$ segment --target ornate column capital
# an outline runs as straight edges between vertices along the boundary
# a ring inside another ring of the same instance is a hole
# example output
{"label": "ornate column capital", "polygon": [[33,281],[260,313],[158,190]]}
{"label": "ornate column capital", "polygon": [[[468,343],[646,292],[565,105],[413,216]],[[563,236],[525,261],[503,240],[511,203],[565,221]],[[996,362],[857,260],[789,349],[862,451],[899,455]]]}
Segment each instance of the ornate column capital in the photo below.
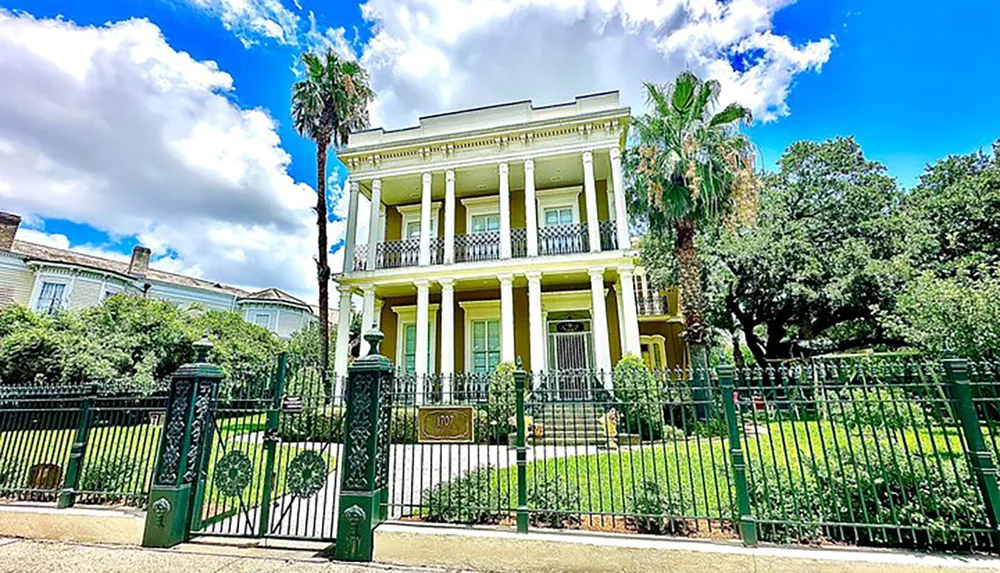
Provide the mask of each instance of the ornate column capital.
{"label": "ornate column capital", "polygon": [[362,285],[361,289],[364,295],[366,296],[370,294],[374,294],[375,292],[375,286],[371,284],[365,284],[367,285]]}
{"label": "ornate column capital", "polygon": [[526,277],[529,281],[540,281],[542,277],[542,271],[528,271],[524,273]]}
{"label": "ornate column capital", "polygon": [[422,175],[422,181],[424,185],[428,185],[431,183],[432,179],[432,174],[429,172],[424,172]]}
{"label": "ornate column capital", "polygon": [[371,180],[371,185],[373,193],[375,192],[379,192],[381,191],[382,181],[381,183],[381,178],[376,177]]}
{"label": "ornate column capital", "polygon": [[337,290],[342,294],[353,294],[354,290],[355,290],[353,286],[349,285],[345,285],[341,284],[342,285],[338,285]]}
{"label": "ornate column capital", "polygon": [[504,162],[500,162],[498,166],[499,172],[502,175],[507,175],[509,171],[509,165],[505,160]]}
{"label": "ornate column capital", "polygon": [[425,289],[429,288],[430,281],[426,279],[416,279],[418,280],[413,280],[413,284],[417,287],[418,290]]}
{"label": "ornate column capital", "polygon": [[593,155],[592,151],[587,151],[583,152],[583,156],[582,154],[584,164],[591,164],[593,161]]}
{"label": "ornate column capital", "polygon": [[588,270],[588,274],[592,280],[596,278],[603,280],[605,269],[604,267],[589,267]]}
{"label": "ornate column capital", "polygon": [[617,268],[619,275],[623,278],[627,278],[631,279],[636,273],[636,269],[634,266],[626,265],[622,265]]}
{"label": "ornate column capital", "polygon": [[453,288],[455,281],[453,278],[447,277],[449,278],[441,278],[436,281],[444,288]]}
{"label": "ornate column capital", "polygon": [[497,275],[498,280],[500,281],[502,285],[505,283],[512,283],[513,279],[513,273],[502,273]]}
{"label": "ornate column capital", "polygon": [[620,159],[621,154],[620,150],[616,145],[615,147],[611,147],[609,150],[609,154],[612,161]]}
{"label": "ornate column capital", "polygon": [[530,158],[524,161],[524,169],[527,171],[533,171],[534,169],[534,160]]}
{"label": "ornate column capital", "polygon": [[445,173],[446,182],[451,183],[455,182],[455,173],[453,169],[448,169]]}

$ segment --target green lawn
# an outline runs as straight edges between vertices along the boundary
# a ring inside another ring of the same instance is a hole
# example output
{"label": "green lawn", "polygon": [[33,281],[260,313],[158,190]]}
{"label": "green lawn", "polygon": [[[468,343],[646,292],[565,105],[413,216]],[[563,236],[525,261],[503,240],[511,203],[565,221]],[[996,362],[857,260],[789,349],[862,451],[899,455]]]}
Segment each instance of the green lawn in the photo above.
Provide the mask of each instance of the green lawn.
{"label": "green lawn", "polygon": [[[733,515],[735,492],[729,466],[728,440],[720,438],[691,437],[653,443],[624,451],[609,451],[588,455],[536,460],[527,466],[529,496],[540,481],[558,480],[556,499],[564,506],[532,508],[570,510],[586,513],[619,514],[635,512],[628,500],[643,498],[642,481],[647,480],[657,483],[673,514],[689,518],[728,519]],[[812,479],[809,464],[831,467],[841,464],[852,455],[875,469],[895,462],[888,449],[924,455],[930,465],[938,465],[945,474],[955,473],[955,466],[964,463],[959,435],[953,429],[909,430],[894,433],[892,442],[881,440],[877,449],[870,437],[829,422],[774,422],[766,427],[767,433],[747,437],[744,446],[749,470],[769,495],[787,495],[793,484]],[[509,499],[509,508],[516,507],[516,468],[505,468],[492,472],[491,486]]]}

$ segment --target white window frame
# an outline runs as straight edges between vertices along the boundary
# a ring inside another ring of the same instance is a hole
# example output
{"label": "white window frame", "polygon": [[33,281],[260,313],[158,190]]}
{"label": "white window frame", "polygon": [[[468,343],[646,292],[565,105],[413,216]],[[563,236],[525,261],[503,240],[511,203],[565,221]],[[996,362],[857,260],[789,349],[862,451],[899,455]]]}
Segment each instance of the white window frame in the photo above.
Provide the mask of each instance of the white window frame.
{"label": "white window frame", "polygon": [[63,292],[60,302],[60,308],[64,310],[67,309],[71,294],[74,281],[74,277],[70,276],[43,274],[39,274],[36,278],[30,302],[29,308],[33,311],[39,313],[38,305],[44,284],[60,284],[64,286]]}
{"label": "white window frame", "polygon": [[[253,318],[251,323],[265,328],[272,331],[272,322],[273,314],[269,311],[251,310]],[[265,317],[267,323],[263,324],[259,323],[258,320],[261,317]]]}
{"label": "white window frame", "polygon": [[571,208],[573,213],[573,224],[580,224],[581,218],[579,207],[579,197],[583,190],[582,186],[543,190],[536,192],[536,197],[538,224],[539,228],[545,227],[545,212],[548,209],[559,208]]}
{"label": "white window frame", "polygon": [[473,197],[460,200],[465,209],[466,215],[465,235],[472,235],[473,221],[473,216],[494,215],[500,215],[499,195],[488,195],[490,196]]}
{"label": "white window frame", "polygon": [[[400,240],[406,240],[409,238],[406,231],[409,223],[414,222],[419,224],[421,221],[421,204],[411,205],[397,206],[397,210],[401,215]],[[431,207],[431,237],[438,237],[438,227],[439,215],[441,206],[441,202],[432,202]]]}
{"label": "white window frame", "polygon": [[501,333],[500,342],[500,356],[504,356],[503,342],[504,338],[502,333],[503,325],[501,317],[501,300],[484,300],[480,301],[463,301],[458,304],[462,308],[464,317],[464,353],[464,369],[466,373],[473,373],[473,342],[472,323],[476,321],[493,320],[500,322]]}
{"label": "white window frame", "polygon": [[[640,335],[640,354],[643,343],[648,346],[651,357],[650,362],[652,362],[652,354],[656,353],[660,359],[661,363],[661,369],[668,369],[666,348],[665,347],[665,336],[658,334],[653,335]],[[656,367],[647,362],[646,365],[651,371]],[[639,356],[645,362],[645,356]]]}
{"label": "white window frame", "polygon": [[[412,305],[391,307],[397,318],[397,331],[395,361],[399,368],[406,367],[403,358],[405,325],[416,325],[417,305]],[[428,374],[435,374],[437,370],[436,349],[438,304],[429,304],[429,351]]]}

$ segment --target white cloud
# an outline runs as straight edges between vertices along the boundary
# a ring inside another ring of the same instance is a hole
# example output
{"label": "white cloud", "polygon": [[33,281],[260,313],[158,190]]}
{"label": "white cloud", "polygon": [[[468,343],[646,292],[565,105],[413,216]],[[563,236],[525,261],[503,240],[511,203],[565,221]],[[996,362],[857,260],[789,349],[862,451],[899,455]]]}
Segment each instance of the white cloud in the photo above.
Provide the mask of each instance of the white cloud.
{"label": "white cloud", "polygon": [[[245,47],[250,47],[262,37],[284,44],[297,44],[298,17],[278,0],[188,0],[193,5],[208,12],[221,20],[224,27],[236,34]],[[302,9],[295,1],[296,8]]]}
{"label": "white cloud", "polygon": [[68,249],[70,246],[70,240],[65,234],[50,234],[43,231],[28,228],[21,226],[17,231],[15,238],[17,240],[38,244],[61,249]]}
{"label": "white cloud", "polygon": [[[153,250],[159,266],[205,276],[224,283],[258,287],[275,286],[309,298],[315,298],[315,217],[310,209],[316,198],[310,186],[296,182],[286,173],[290,158],[282,148],[272,119],[265,110],[241,108],[226,96],[233,90],[232,78],[210,61],[198,61],[168,45],[157,27],[143,19],[85,28],[63,20],[41,20],[0,10],[0,74],[6,86],[0,93],[0,209],[21,214],[29,221],[52,217],[88,224],[115,237],[133,236]],[[20,235],[37,238],[38,231],[23,229]],[[62,241],[56,234],[46,241]]]}
{"label": "white cloud", "polygon": [[[723,84],[722,103],[737,99],[752,108],[758,120],[770,121],[789,113],[785,98],[797,73],[819,69],[829,58],[834,39],[823,38],[797,46],[773,31],[772,15],[792,0],[478,0],[368,0],[362,7],[363,16],[373,24],[373,35],[358,53],[372,74],[372,84],[379,96],[372,113],[375,123],[395,128],[414,123],[419,115],[471,106],[528,98],[540,103],[566,101],[575,95],[618,88],[636,113],[643,109],[642,81],[667,82],[686,68],[717,79]],[[734,68],[729,58],[748,53],[746,68]]]}

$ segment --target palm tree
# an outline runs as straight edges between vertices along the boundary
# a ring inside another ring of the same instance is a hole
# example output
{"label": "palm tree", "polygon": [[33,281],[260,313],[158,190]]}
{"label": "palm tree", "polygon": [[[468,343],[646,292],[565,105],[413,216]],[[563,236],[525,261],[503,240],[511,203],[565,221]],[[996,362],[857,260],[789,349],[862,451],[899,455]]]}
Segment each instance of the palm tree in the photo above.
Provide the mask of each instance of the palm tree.
{"label": "palm tree", "polygon": [[709,342],[710,334],[704,322],[701,263],[697,253],[695,239],[699,229],[709,229],[721,224],[737,224],[751,221],[756,211],[758,184],[754,173],[755,151],[749,139],[737,131],[741,123],[748,124],[753,120],[750,110],[734,103],[717,112],[720,85],[716,80],[703,81],[691,72],[684,72],[668,85],[645,84],[649,112],[632,120],[632,144],[625,154],[627,184],[632,211],[645,218],[651,232],[672,233],[674,257],[676,261],[686,323],[685,338],[694,351],[696,364],[702,364],[696,352]]}
{"label": "palm tree", "polygon": [[327,150],[331,144],[337,147],[346,143],[350,132],[368,127],[368,103],[375,98],[369,84],[368,72],[357,62],[341,58],[330,48],[325,55],[305,53],[300,57],[305,76],[293,85],[291,111],[294,127],[299,134],[314,141],[316,145],[317,193],[316,213],[319,236],[316,262],[319,294],[320,357],[321,369],[325,376],[328,370],[329,352],[329,284],[331,273],[328,261],[326,173],[327,167]]}

